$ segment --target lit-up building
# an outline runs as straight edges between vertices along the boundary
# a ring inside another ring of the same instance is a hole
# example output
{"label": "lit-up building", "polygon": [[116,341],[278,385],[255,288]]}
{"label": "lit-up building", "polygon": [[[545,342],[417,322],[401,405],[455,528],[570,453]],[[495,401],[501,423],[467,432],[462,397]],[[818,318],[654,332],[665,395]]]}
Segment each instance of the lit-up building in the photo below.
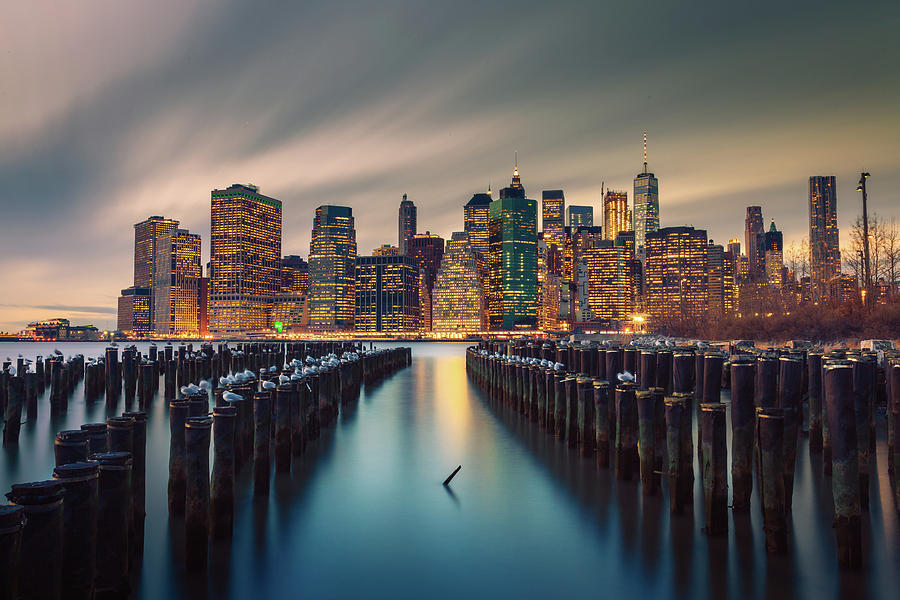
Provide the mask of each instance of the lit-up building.
{"label": "lit-up building", "polygon": [[133,286],[122,290],[118,300],[117,323],[117,329],[130,337],[144,336],[150,333],[150,288]]}
{"label": "lit-up building", "polygon": [[837,304],[843,304],[860,300],[860,293],[857,282],[857,278],[852,275],[840,273],[834,276],[829,282],[829,298],[832,303]]}
{"label": "lit-up building", "polygon": [[208,276],[206,277],[201,277],[198,282],[198,326],[200,336],[205,336],[209,334],[209,302],[210,280]]}
{"label": "lit-up building", "polygon": [[834,276],[840,273],[841,263],[841,256],[839,244],[839,232],[837,220],[837,205],[835,176],[810,176],[809,181],[809,236],[810,258],[810,279],[817,298],[826,292],[828,283]]}
{"label": "lit-up building", "polygon": [[604,219],[603,226],[604,237],[608,240],[614,240],[619,232],[632,230],[631,217],[628,207],[627,192],[621,191],[607,190],[604,196],[603,203],[603,215]]}
{"label": "lit-up building", "polygon": [[464,229],[469,235],[470,242],[474,251],[486,258],[489,251],[489,206],[492,200],[490,188],[487,193],[475,193],[464,207]]}
{"label": "lit-up building", "polygon": [[365,256],[356,258],[355,317],[355,330],[359,332],[375,332],[392,333],[413,332],[418,330],[420,305],[419,298],[420,272],[415,259],[409,256]]}
{"label": "lit-up building", "polygon": [[542,330],[547,331],[560,329],[560,296],[564,279],[562,275],[562,254],[556,244],[550,243],[541,235],[537,243],[537,258],[538,262],[537,275],[537,287],[538,291],[537,308],[537,327]]}
{"label": "lit-up building", "polygon": [[400,255],[399,247],[388,244],[383,244],[372,251],[372,256],[396,256]]}
{"label": "lit-up building", "polygon": [[707,248],[707,267],[708,307],[710,312],[715,315],[720,316],[725,314],[725,304],[726,292],[725,273],[726,269],[725,256],[725,251],[723,246],[715,243],[710,238]]}
{"label": "lit-up building", "polygon": [[299,294],[305,297],[308,292],[309,270],[308,264],[302,257],[295,255],[289,255],[283,257],[281,261],[281,283],[279,293],[283,294],[288,293]]}
{"label": "lit-up building", "polygon": [[653,173],[648,171],[646,137],[646,130],[644,136],[644,158],[642,172],[636,175],[634,182],[634,225],[636,249],[636,255],[642,259],[645,254],[645,237],[647,233],[653,232],[659,229],[659,211],[658,180]]}
{"label": "lit-up building", "polygon": [[354,218],[350,207],[330,205],[317,207],[313,223],[309,257],[309,330],[320,332],[353,330],[356,310],[355,293],[357,249]]}
{"label": "lit-up building", "polygon": [[544,239],[550,242],[562,246],[564,234],[564,222],[565,202],[563,190],[543,190],[542,195],[541,209],[542,211],[542,224]]}
{"label": "lit-up building", "polygon": [[235,184],[225,189],[211,191],[210,331],[215,334],[223,334],[269,329],[273,297],[279,292],[281,285],[282,204],[279,200],[260,194],[258,186]]}
{"label": "lit-up building", "polygon": [[276,295],[273,299],[273,306],[271,319],[275,330],[282,332],[292,332],[306,331],[308,324],[308,296],[297,292],[284,292]]}
{"label": "lit-up building", "polygon": [[754,280],[762,278],[764,271],[764,251],[759,245],[759,236],[763,234],[763,222],[761,206],[748,206],[746,210],[745,225],[745,242],[749,268],[749,277]]}
{"label": "lit-up building", "polygon": [[155,318],[154,329],[158,335],[199,335],[199,318],[200,280],[202,276],[201,257],[201,236],[182,229],[174,229],[158,241],[154,314]]}
{"label": "lit-up building", "polygon": [[571,205],[567,209],[567,225],[572,228],[575,229],[582,227],[593,227],[593,206]]}
{"label": "lit-up building", "polygon": [[510,187],[501,190],[500,198],[491,202],[489,216],[490,249],[488,264],[488,286],[487,299],[490,330],[507,330],[536,327],[537,287],[537,201],[527,198],[516,167]]}
{"label": "lit-up building", "polygon": [[708,304],[707,243],[707,231],[683,226],[662,228],[646,235],[645,290],[646,310],[655,320],[681,322],[700,317],[706,312]]}
{"label": "lit-up building", "polygon": [[432,292],[432,330],[438,332],[470,334],[483,331],[483,283],[479,274],[477,258],[466,232],[453,232],[447,243]]}
{"label": "lit-up building", "polygon": [[630,318],[634,308],[634,290],[631,273],[632,251],[620,241],[602,240],[584,251],[588,274],[588,301],[593,318],[620,321]]}
{"label": "lit-up building", "polygon": [[770,228],[764,235],[760,237],[762,246],[764,253],[764,259],[766,280],[771,287],[780,288],[783,283],[783,237],[782,233],[776,229],[774,220],[772,220]]}
{"label": "lit-up building", "polygon": [[417,233],[417,209],[413,202],[407,199],[407,195],[403,194],[402,200],[399,209],[398,232],[398,242],[399,254],[406,254],[408,241],[411,238]]}
{"label": "lit-up building", "polygon": [[418,267],[422,272],[422,287],[420,291],[420,311],[421,321],[420,326],[422,331],[431,331],[432,313],[431,309],[432,299],[432,292],[443,255],[445,242],[443,238],[428,232],[424,234],[417,234],[408,240],[407,255],[414,259]]}
{"label": "lit-up building", "polygon": [[178,227],[179,221],[158,216],[152,216],[145,220],[134,225],[135,240],[134,247],[134,286],[149,289],[149,327],[151,331],[154,326],[154,302],[156,279],[156,255],[159,240]]}

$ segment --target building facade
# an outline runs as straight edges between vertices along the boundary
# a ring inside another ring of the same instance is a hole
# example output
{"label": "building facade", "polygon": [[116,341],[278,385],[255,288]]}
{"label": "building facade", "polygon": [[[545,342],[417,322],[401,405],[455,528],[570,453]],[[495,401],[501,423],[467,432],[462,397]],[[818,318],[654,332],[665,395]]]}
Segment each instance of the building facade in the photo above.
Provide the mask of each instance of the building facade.
{"label": "building facade", "polygon": [[210,329],[211,333],[222,334],[269,329],[272,302],[281,285],[282,204],[279,200],[260,194],[258,186],[235,184],[227,188],[211,191]]}
{"label": "building facade", "polygon": [[582,227],[593,227],[593,206],[570,205],[567,209],[567,225],[572,228],[575,229]]}
{"label": "building facade", "polygon": [[675,325],[705,316],[708,305],[707,231],[683,226],[662,228],[646,235],[645,289],[646,311],[651,314],[655,322]]}
{"label": "building facade", "polygon": [[122,290],[118,300],[117,323],[117,329],[130,337],[137,337],[149,334],[151,330],[150,323],[150,288],[133,286]]}
{"label": "building facade", "polygon": [[810,176],[809,181],[809,237],[810,259],[810,280],[816,297],[823,297],[828,290],[828,282],[841,272],[841,258],[837,217],[836,183],[835,176]]}
{"label": "building facade", "polygon": [[563,190],[543,190],[542,195],[541,207],[542,213],[542,224],[544,239],[561,246],[563,241],[564,231],[565,200]]}
{"label": "building facade", "polygon": [[437,332],[467,334],[484,331],[483,314],[483,282],[479,272],[477,256],[470,242],[468,232],[452,232],[446,246],[432,292],[432,330]]}
{"label": "building facade", "polygon": [[464,230],[468,233],[471,246],[475,252],[479,253],[482,257],[486,257],[489,251],[489,207],[492,200],[490,188],[487,193],[475,193],[464,207]]}
{"label": "building facade", "polygon": [[155,333],[159,335],[200,335],[199,319],[200,281],[202,277],[201,254],[201,237],[182,229],[174,229],[160,240],[157,248],[156,287],[154,299]]}
{"label": "building facade", "polygon": [[628,207],[627,192],[621,191],[607,190],[604,196],[603,203],[603,213],[604,221],[602,225],[605,239],[614,241],[619,232],[632,230],[631,217]]}
{"label": "building facade", "polygon": [[745,225],[745,243],[749,267],[749,277],[753,280],[763,278],[764,274],[764,253],[759,246],[759,237],[763,232],[763,222],[761,206],[748,206],[746,210]]}
{"label": "building facade", "polygon": [[388,244],[383,244],[372,251],[372,256],[396,256],[400,255],[399,247]]}
{"label": "building facade", "polygon": [[588,302],[593,318],[622,322],[630,318],[634,308],[634,294],[630,270],[631,254],[625,244],[610,240],[602,240],[584,251],[588,273]]}
{"label": "building facade", "polygon": [[419,269],[415,260],[411,256],[400,255],[398,256],[365,256],[356,258],[355,319],[355,330],[359,332],[401,333],[418,331],[420,303],[419,298]]}
{"label": "building facade", "polygon": [[763,252],[765,272],[764,272],[766,280],[771,287],[776,288],[781,288],[783,283],[783,270],[784,266],[783,255],[783,237],[782,232],[777,230],[775,224],[774,220],[771,220],[770,229],[761,236],[759,243]]}
{"label": "building facade", "polygon": [[318,332],[343,331],[353,331],[356,310],[355,293],[357,249],[354,218],[350,207],[330,205],[317,207],[313,223],[309,257],[309,330]]}
{"label": "building facade", "polygon": [[647,233],[651,233],[659,229],[659,211],[658,180],[653,173],[648,171],[646,140],[646,132],[644,132],[644,159],[642,172],[637,174],[633,182],[634,220],[636,255],[640,258],[645,257],[645,237]]}
{"label": "building facade", "polygon": [[417,208],[413,202],[407,199],[407,195],[403,194],[399,209],[398,232],[398,246],[400,254],[406,254],[408,240],[417,233]]}
{"label": "building facade", "polygon": [[308,292],[309,272],[308,262],[298,255],[289,255],[283,257],[281,261],[281,283],[279,293],[283,294],[287,293],[298,294],[302,296],[306,296]]}
{"label": "building facade", "polygon": [[145,220],[134,225],[135,240],[134,247],[134,287],[148,288],[150,305],[149,326],[152,331],[154,324],[154,302],[156,279],[156,256],[159,240],[178,227],[179,221],[158,216],[152,216]]}
{"label": "building facade", "polygon": [[443,255],[445,242],[440,236],[427,232],[423,234],[417,234],[408,240],[407,254],[414,259],[422,274],[422,284],[419,297],[421,322],[420,327],[422,331],[430,331],[432,326],[432,292]]}
{"label": "building facade", "polygon": [[[537,202],[524,197],[524,190],[519,182],[518,187],[503,188],[499,199],[493,201],[490,206],[490,248],[488,264],[488,289],[487,294],[489,325],[492,330],[507,330],[536,327],[537,281]],[[517,184],[518,174],[516,169],[513,182]]]}

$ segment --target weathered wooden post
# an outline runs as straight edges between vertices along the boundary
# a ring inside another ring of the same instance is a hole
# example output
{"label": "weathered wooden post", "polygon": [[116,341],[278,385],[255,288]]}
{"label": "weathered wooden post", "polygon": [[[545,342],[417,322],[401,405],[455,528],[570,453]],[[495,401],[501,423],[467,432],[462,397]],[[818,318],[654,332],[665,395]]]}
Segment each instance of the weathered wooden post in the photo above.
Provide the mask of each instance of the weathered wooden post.
{"label": "weathered wooden post", "polygon": [[824,377],[826,410],[832,445],[832,490],[834,504],[839,566],[859,568],[861,564],[861,533],[859,467],[856,420],[854,412],[853,365],[844,363],[826,364]]}
{"label": "weathered wooden post", "polygon": [[869,440],[873,429],[870,417],[872,410],[872,398],[874,390],[876,363],[867,357],[863,356],[851,359],[853,367],[853,400],[857,439],[859,487],[860,492],[859,497],[861,510],[868,510],[869,504],[870,450]]}
{"label": "weathered wooden post", "polygon": [[893,464],[895,471],[893,480],[894,484],[895,504],[900,512],[900,477],[897,472],[898,466],[900,463],[900,431],[897,430],[900,428],[900,363],[889,366],[889,372],[891,393],[889,399],[889,409],[892,413],[893,423],[892,436],[892,452]]}
{"label": "weathered wooden post", "polygon": [[753,363],[737,362],[731,364],[731,414],[732,436],[732,502],[734,510],[748,510],[753,486],[752,469],[753,460],[755,415],[754,402],[754,388],[755,368]]}
{"label": "weathered wooden post", "polygon": [[610,444],[610,431],[609,416],[610,412],[609,405],[609,382],[600,380],[593,382],[593,394],[596,442],[596,457],[597,465],[602,468],[609,468]]}
{"label": "weathered wooden post", "polygon": [[20,376],[16,376],[7,378],[7,401],[3,434],[3,444],[11,446],[18,445],[21,422],[22,405],[24,401],[24,379]]}
{"label": "weathered wooden post", "polygon": [[667,445],[666,440],[665,405],[665,389],[662,387],[653,387],[649,389],[653,402],[653,420],[654,438],[655,468],[659,473],[656,475],[662,475],[665,468],[664,461],[665,463]]}
{"label": "weathered wooden post", "polygon": [[133,453],[133,439],[134,421],[131,417],[120,416],[107,418],[107,432],[109,440],[109,447],[111,452],[122,452]]}
{"label": "weathered wooden post", "polygon": [[811,454],[819,454],[822,450],[822,353],[817,351],[811,351],[807,356],[808,380],[809,432],[809,450]]}
{"label": "weathered wooden post", "polygon": [[84,424],[79,427],[88,434],[88,456],[95,454],[104,453],[109,451],[109,446],[106,423],[90,423]]}
{"label": "weathered wooden post", "polygon": [[615,475],[617,480],[630,481],[638,464],[637,438],[638,422],[635,395],[635,385],[630,382],[619,384],[616,389],[615,401],[616,405],[616,414]]}
{"label": "weathered wooden post", "polygon": [[775,408],[757,408],[757,446],[759,450],[759,471],[760,493],[764,523],[766,549],[768,553],[783,553],[787,546],[784,475],[784,419],[782,410]]}
{"label": "weathered wooden post", "polygon": [[679,393],[683,394],[690,393],[693,389],[694,355],[690,352],[681,351],[673,353],[673,393]]}
{"label": "weathered wooden post", "polygon": [[703,401],[706,403],[721,402],[721,386],[724,358],[722,354],[718,352],[707,352],[703,357]]}
{"label": "weathered wooden post", "polygon": [[773,408],[777,406],[777,388],[778,360],[770,357],[758,357],[756,362],[755,395],[755,406],[758,408]]}
{"label": "weathered wooden post", "polygon": [[157,386],[158,380],[158,370],[154,363],[148,362],[140,365],[141,378],[141,385],[139,399],[139,404],[142,409],[149,407]]}
{"label": "weathered wooden post", "polygon": [[97,525],[97,553],[95,587],[99,596],[124,597],[129,593],[129,529],[132,518],[132,492],[131,488],[132,466],[132,456],[127,452],[109,452],[92,455],[90,460],[99,463],[99,497]]}
{"label": "weathered wooden post", "polygon": [[120,377],[118,357],[118,349],[113,347],[109,347],[105,349],[106,383],[106,403],[109,408],[114,408],[118,400],[121,377]]}
{"label": "weathered wooden post", "polygon": [[644,350],[640,352],[640,365],[639,390],[648,390],[652,387],[656,386],[656,376],[657,356],[655,351],[649,350]]}
{"label": "weathered wooden post", "polygon": [[[706,532],[710,535],[726,534],[728,529],[728,497],[725,416],[725,406],[719,402],[708,402],[701,405],[701,418],[700,423],[703,466],[702,470],[706,520]],[[707,363],[704,368],[705,377],[711,364]]]}
{"label": "weathered wooden post", "polygon": [[[164,395],[166,400],[169,401],[175,399],[176,393],[178,364],[176,360],[170,357],[166,360],[166,364],[164,376]],[[168,351],[166,354],[170,354]]]}
{"label": "weathered wooden post", "polygon": [[671,351],[665,350],[656,352],[657,361],[656,368],[656,381],[655,386],[665,389],[665,395],[670,395],[672,392],[673,384],[672,380],[673,374],[673,355]]}
{"label": "weathered wooden post", "polygon": [[655,399],[649,390],[638,390],[636,394],[636,399],[639,427],[638,450],[639,454],[641,486],[643,495],[656,495],[658,488],[659,477],[656,472],[655,427],[654,419],[655,415]]}
{"label": "weathered wooden post", "polygon": [[23,506],[12,504],[0,505],[0,597],[5,600],[19,598],[18,585],[23,531],[25,524],[25,514]]}
{"label": "weathered wooden post", "polygon": [[564,418],[564,438],[568,447],[573,448],[577,446],[578,436],[578,425],[577,421],[578,411],[578,399],[577,376],[573,374],[565,380],[566,393],[565,395]]}
{"label": "weathered wooden post", "polygon": [[254,431],[253,473],[254,485],[254,496],[268,496],[271,464],[270,456],[271,432],[271,391],[262,391],[253,395]]}
{"label": "weathered wooden post", "polygon": [[39,600],[61,598],[63,523],[63,508],[64,490],[60,482],[49,480],[30,483],[12,485],[12,491],[6,495],[11,503],[22,506],[25,514],[25,524],[22,534],[18,578],[19,598]]}
{"label": "weathered wooden post", "polygon": [[169,403],[170,439],[169,462],[168,497],[169,515],[180,516],[184,515],[185,505],[186,475],[185,434],[185,423],[189,413],[189,402],[184,400],[175,400]]}
{"label": "weathered wooden post", "polygon": [[137,376],[134,353],[131,349],[127,348],[122,352],[122,366],[124,385],[124,397],[127,406],[134,401],[136,388],[135,387]]}
{"label": "weathered wooden post", "polygon": [[234,506],[235,450],[235,427],[236,409],[231,406],[218,406],[213,409],[214,458],[210,491],[210,528],[212,540],[221,540],[230,538],[233,530]]}
{"label": "weathered wooden post", "polygon": [[54,442],[55,465],[60,466],[73,463],[86,461],[89,454],[89,443],[88,432],[81,430],[64,430],[57,433]]}
{"label": "weathered wooden post", "polygon": [[290,472],[291,466],[291,451],[292,397],[295,392],[291,384],[287,383],[278,386],[275,392],[275,421],[274,436],[275,468],[278,473]]}
{"label": "weathered wooden post", "polygon": [[779,358],[778,407],[782,409],[784,417],[784,446],[785,509],[787,513],[791,513],[792,507],[793,486],[796,457],[796,450],[800,431],[802,390],[802,362],[795,358],[783,356]]}
{"label": "weathered wooden post", "polygon": [[667,470],[670,505],[670,514],[682,514],[687,506],[691,505],[693,494],[693,451],[689,394],[676,394],[665,399],[666,413],[667,443],[668,464]]}
{"label": "weathered wooden post", "polygon": [[95,462],[76,462],[57,466],[53,471],[54,479],[61,482],[65,490],[65,500],[63,509],[62,572],[62,587],[66,592],[66,598],[76,598],[88,600],[94,598],[94,582],[96,565],[97,539],[97,522],[99,498],[99,465]]}
{"label": "weathered wooden post", "polygon": [[146,433],[147,415],[144,411],[123,412],[123,417],[132,419],[132,456],[133,460],[132,477],[133,507],[133,515],[131,535],[132,543],[132,550],[143,549],[144,529],[144,523],[146,512],[146,445],[147,437]]}
{"label": "weathered wooden post", "polygon": [[209,454],[210,437],[212,418],[204,416],[202,417],[191,417],[185,420],[185,444],[187,456],[186,473],[185,520],[185,552],[186,566],[188,570],[196,570],[205,569],[207,562],[209,527],[210,485]]}
{"label": "weathered wooden post", "polygon": [[593,454],[595,445],[595,432],[594,428],[595,424],[594,409],[594,390],[593,381],[589,376],[581,375],[577,378],[578,400],[578,439],[580,444],[582,456],[590,456]]}

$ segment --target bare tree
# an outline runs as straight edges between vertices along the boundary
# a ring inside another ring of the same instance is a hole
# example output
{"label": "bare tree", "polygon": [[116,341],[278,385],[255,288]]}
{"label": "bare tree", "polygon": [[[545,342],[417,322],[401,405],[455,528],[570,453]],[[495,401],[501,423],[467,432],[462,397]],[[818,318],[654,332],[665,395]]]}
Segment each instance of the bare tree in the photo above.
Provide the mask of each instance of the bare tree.
{"label": "bare tree", "polygon": [[889,284],[889,294],[892,298],[895,293],[895,289],[897,285],[897,272],[900,267],[900,231],[894,218],[892,218],[889,223],[883,224],[883,249],[885,266],[884,267],[885,276]]}
{"label": "bare tree", "polygon": [[785,252],[785,264],[794,275],[798,281],[810,274],[810,252],[808,238],[804,238],[799,242],[792,242]]}

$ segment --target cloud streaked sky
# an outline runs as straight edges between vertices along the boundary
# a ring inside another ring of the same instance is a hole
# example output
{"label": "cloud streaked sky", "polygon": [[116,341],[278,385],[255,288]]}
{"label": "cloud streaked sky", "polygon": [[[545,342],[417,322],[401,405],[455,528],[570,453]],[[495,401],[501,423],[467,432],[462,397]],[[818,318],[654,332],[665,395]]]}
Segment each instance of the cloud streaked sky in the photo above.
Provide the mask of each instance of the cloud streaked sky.
{"label": "cloud streaked sky", "polygon": [[4,29],[0,122],[0,330],[20,330],[28,320],[58,316],[113,328],[116,296],[132,283],[133,224],[154,213],[172,217],[203,237],[205,257],[209,251],[209,191],[236,182],[251,182],[284,203],[283,252],[306,256],[314,207],[329,203],[353,206],[361,254],[397,238],[397,207],[404,192],[419,206],[419,228],[446,236],[462,227],[462,205],[491,181],[496,190],[508,183],[515,149],[527,195],[539,199],[541,189],[564,188],[568,203],[599,205],[601,185],[629,190],[641,164],[641,132],[648,129],[650,167],[660,179],[661,224],[703,226],[716,241],[743,235],[744,206],[758,203],[785,233],[786,243],[807,236],[807,178],[814,174],[837,174],[839,215],[844,232],[859,211],[856,180],[861,169],[871,170],[870,203],[879,215],[900,217],[900,43],[900,2],[552,2],[426,2],[410,0],[305,2],[169,1],[84,1],[8,3],[0,11]]}

